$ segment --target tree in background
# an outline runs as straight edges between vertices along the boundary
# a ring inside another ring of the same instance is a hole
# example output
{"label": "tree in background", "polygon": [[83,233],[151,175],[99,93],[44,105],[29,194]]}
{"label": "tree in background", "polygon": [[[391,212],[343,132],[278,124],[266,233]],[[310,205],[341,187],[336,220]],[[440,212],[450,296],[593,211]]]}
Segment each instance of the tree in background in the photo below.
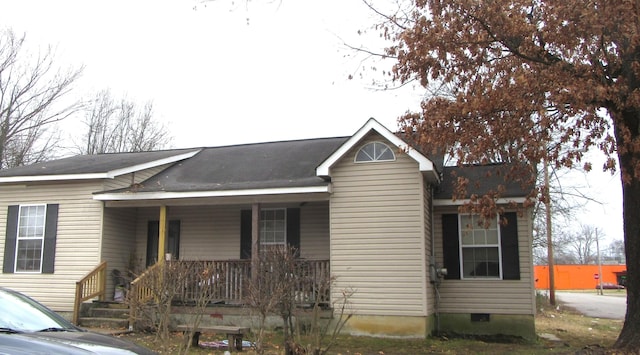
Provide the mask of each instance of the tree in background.
{"label": "tree in background", "polygon": [[[587,202],[601,203],[594,198],[584,193],[585,186],[581,186],[575,178],[571,179],[570,175],[579,173],[576,168],[571,169],[551,167],[550,172],[549,196],[552,202],[553,246],[559,252],[554,255],[554,261],[560,264],[569,262],[563,250],[562,245],[557,242],[565,235],[570,234],[577,212],[586,206]],[[533,208],[533,245],[534,264],[548,264],[548,242],[546,226],[546,205],[544,199],[537,199]],[[543,170],[538,170],[536,185],[544,186]],[[565,185],[562,181],[571,181]]]}
{"label": "tree in background", "polygon": [[69,95],[82,72],[82,68],[63,70],[56,67],[54,52],[50,47],[35,54],[28,53],[24,48],[26,36],[17,36],[9,29],[0,30],[0,169],[4,169],[51,159],[61,139],[54,124],[75,113],[80,107],[79,101],[73,100]]}
{"label": "tree in background", "polygon": [[[607,157],[603,169],[616,170],[618,160],[622,179],[625,252],[628,260],[640,260],[640,220],[637,216],[640,203],[640,6],[631,1],[580,1],[504,0],[488,1],[466,0],[418,0],[388,16],[379,29],[384,37],[394,42],[386,53],[397,60],[392,72],[393,77],[401,83],[416,81],[424,87],[446,84],[454,87],[455,97],[429,97],[424,100],[419,112],[409,113],[400,119],[400,126],[410,133],[424,149],[443,147],[461,163],[486,163],[487,152],[498,150],[511,161],[526,162],[533,167],[544,160],[555,166],[581,165],[588,171],[592,165],[582,159],[591,146],[601,149]],[[614,347],[634,351],[640,350],[640,263],[634,262],[627,265],[627,310],[624,326]],[[498,186],[492,196],[471,197],[467,209],[491,216],[500,211],[496,203],[500,190]],[[513,172],[509,179],[524,179],[526,175]]]}
{"label": "tree in background", "polygon": [[92,154],[126,152],[139,152],[163,149],[169,146],[171,138],[165,126],[153,119],[153,102],[148,102],[141,108],[125,98],[116,101],[109,90],[104,90],[97,93],[94,99],[89,102],[85,110],[83,122],[86,126],[86,130],[81,138],[80,143],[76,143],[76,151],[81,154]]}
{"label": "tree in background", "polygon": [[624,243],[623,240],[613,240],[605,250],[605,256],[609,263],[614,263],[625,264],[626,262],[624,247]]}
{"label": "tree in background", "polygon": [[604,236],[594,226],[588,225],[581,225],[579,231],[568,231],[559,235],[555,241],[555,248],[558,252],[558,256],[562,261],[559,263],[570,264],[597,264],[596,239]]}

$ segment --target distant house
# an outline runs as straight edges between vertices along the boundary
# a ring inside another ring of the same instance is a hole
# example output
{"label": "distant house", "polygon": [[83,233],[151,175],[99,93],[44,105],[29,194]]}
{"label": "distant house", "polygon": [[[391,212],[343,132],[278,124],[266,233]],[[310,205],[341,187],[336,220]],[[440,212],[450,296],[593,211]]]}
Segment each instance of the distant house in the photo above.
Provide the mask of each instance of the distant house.
{"label": "distant house", "polygon": [[[485,179],[471,191],[479,194],[494,183],[481,172],[497,167],[443,167],[441,163],[422,154],[372,118],[351,136],[150,152],[77,156],[8,170],[0,171],[0,284],[24,292],[60,312],[72,312],[75,283],[104,260],[110,269],[126,270],[134,265],[142,269],[155,263],[161,250],[178,260],[243,260],[251,257],[252,221],[260,221],[260,245],[288,243],[298,248],[302,260],[326,262],[336,280],[330,295],[337,297],[342,289],[352,288],[351,308],[355,315],[348,323],[348,333],[384,336],[421,337],[438,331],[468,334],[504,334],[535,338],[534,321],[535,311],[531,213],[510,210],[502,216],[509,224],[493,223],[486,229],[477,225],[478,216],[457,213],[461,202],[451,200],[452,182],[451,173]],[[525,191],[510,187],[499,202],[524,202]],[[159,236],[159,220],[169,225],[165,234]],[[107,280],[108,295],[113,295],[113,281]]]}

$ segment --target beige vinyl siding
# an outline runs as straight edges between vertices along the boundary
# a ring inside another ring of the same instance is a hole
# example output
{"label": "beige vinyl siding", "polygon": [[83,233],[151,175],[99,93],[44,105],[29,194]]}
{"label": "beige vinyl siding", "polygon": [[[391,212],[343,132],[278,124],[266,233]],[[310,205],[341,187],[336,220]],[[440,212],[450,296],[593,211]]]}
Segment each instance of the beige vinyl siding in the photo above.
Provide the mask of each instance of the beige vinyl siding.
{"label": "beige vinyl siding", "polygon": [[126,175],[121,175],[116,177],[112,179],[105,179],[104,182],[104,191],[108,191],[118,189],[125,188],[130,186],[132,182],[132,174],[124,174]]}
{"label": "beige vinyl siding", "polygon": [[[440,287],[440,312],[447,313],[487,313],[510,314],[535,314],[535,302],[533,276],[533,267],[531,251],[531,215],[526,213],[517,219],[519,240],[518,244],[520,263],[520,280],[443,280]],[[438,208],[434,216],[437,257],[438,263],[442,264],[442,213],[457,213],[456,209],[446,209]]]}
{"label": "beige vinyl siding", "polygon": [[105,191],[129,187],[132,183],[134,184],[138,184],[157,174],[162,171],[168,167],[173,164],[165,164],[160,166],[118,176],[112,179],[105,179],[104,188]]}
{"label": "beige vinyl siding", "polygon": [[[223,260],[240,258],[240,214],[242,209],[248,209],[250,206],[169,206],[167,214],[169,220],[180,220],[180,259],[185,260]],[[328,220],[328,203],[309,203],[301,208],[301,253],[304,258],[328,258],[329,243]],[[136,254],[146,261],[146,246],[148,221],[159,219],[159,208],[141,208],[136,228]],[[270,207],[265,205],[264,209]]]}
{"label": "beige vinyl siding", "polygon": [[7,210],[9,205],[32,204],[59,204],[54,274],[0,274],[0,285],[23,292],[57,311],[72,311],[75,291],[75,283],[100,262],[100,240],[102,225],[102,203],[91,199],[91,194],[102,189],[99,181],[74,181],[70,183],[45,183],[25,185],[4,185],[0,187],[0,201],[4,201],[0,208],[0,259],[4,258]]}
{"label": "beige vinyl siding", "polygon": [[138,171],[134,173],[133,182],[134,183],[136,184],[141,183],[153,176],[154,176],[159,173],[171,166],[175,164],[180,164],[178,163],[168,163],[170,164],[166,164],[159,166]]}
{"label": "beige vinyl siding", "polygon": [[136,208],[122,208],[120,209],[104,209],[104,227],[101,252],[103,261],[107,261],[108,272],[107,285],[107,299],[112,299],[113,295],[113,281],[111,275],[112,270],[118,269],[124,276],[129,269],[137,273],[143,265],[136,265],[135,242]]}
{"label": "beige vinyl siding", "polygon": [[300,228],[300,253],[302,258],[311,259],[329,259],[329,206],[328,202],[308,203],[301,207]]}
{"label": "beige vinyl siding", "polygon": [[[333,291],[334,299],[340,296],[341,289],[351,289],[355,292],[349,301],[359,315],[405,315],[426,316],[425,243],[424,203],[423,198],[424,192],[423,181],[416,162],[403,153],[396,151],[396,162],[354,163],[354,155],[363,144],[359,144],[337,164],[331,169],[332,193],[330,204],[331,230],[331,269],[336,281]],[[378,135],[372,140],[382,140]]]}
{"label": "beige vinyl siding", "polygon": [[168,215],[170,220],[177,219],[181,221],[180,249],[180,257],[184,260],[215,260],[240,259],[240,212],[236,207],[218,206],[212,207],[170,207]]}
{"label": "beige vinyl siding", "polygon": [[[226,206],[170,206],[167,210],[167,220],[180,220],[180,260],[216,260],[239,259],[240,253],[240,215],[239,208]],[[159,221],[159,208],[141,208],[139,212],[139,216],[136,228],[136,237],[137,253],[141,258],[143,265],[146,259],[146,250],[148,221]]]}

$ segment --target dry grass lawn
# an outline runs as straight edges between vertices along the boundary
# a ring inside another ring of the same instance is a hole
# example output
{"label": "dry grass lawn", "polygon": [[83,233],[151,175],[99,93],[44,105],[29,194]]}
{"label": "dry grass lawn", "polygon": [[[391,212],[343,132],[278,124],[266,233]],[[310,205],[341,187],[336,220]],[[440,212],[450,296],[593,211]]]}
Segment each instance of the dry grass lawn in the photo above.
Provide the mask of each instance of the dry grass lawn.
{"label": "dry grass lawn", "polygon": [[[596,353],[611,346],[615,341],[622,327],[622,321],[585,317],[570,310],[545,308],[540,311],[536,318],[536,328],[538,335],[551,334],[560,339],[558,342],[540,337],[534,344],[514,339],[451,339],[443,337],[434,337],[426,339],[413,339],[409,340],[346,336],[340,337],[337,344],[328,354],[357,355],[415,354],[439,353],[450,354],[571,354],[583,350]],[[156,350],[163,354],[178,354],[183,338],[182,333],[173,333],[169,349],[165,349],[157,342],[154,334],[130,334],[122,336]],[[282,339],[278,333],[273,333],[268,336],[267,354],[283,354],[281,343]],[[224,354],[224,350],[199,347],[190,349],[189,354]],[[203,335],[200,342],[223,339],[220,337]],[[250,355],[255,354],[254,350],[248,350],[242,353]]]}

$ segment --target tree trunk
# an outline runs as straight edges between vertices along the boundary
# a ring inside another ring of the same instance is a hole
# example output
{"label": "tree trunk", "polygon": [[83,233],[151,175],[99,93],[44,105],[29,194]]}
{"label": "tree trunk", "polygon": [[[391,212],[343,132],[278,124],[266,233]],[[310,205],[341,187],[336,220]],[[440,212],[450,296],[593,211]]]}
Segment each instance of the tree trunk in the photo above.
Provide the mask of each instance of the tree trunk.
{"label": "tree trunk", "polygon": [[[640,152],[634,152],[630,142],[625,142],[620,130],[620,121],[612,114],[617,142],[619,148],[626,144],[630,151],[619,155],[621,174],[632,178],[622,180],[624,241],[626,257],[627,277],[626,281],[627,297],[627,309],[623,328],[614,346],[621,349],[637,351],[640,347],[640,217],[638,213],[640,209],[640,177],[634,176],[635,164],[640,164]],[[631,132],[631,140],[640,138],[638,112],[634,111],[621,113],[622,122]]]}
{"label": "tree trunk", "polygon": [[640,245],[640,219],[637,212],[640,211],[640,181],[634,178],[632,182],[623,183],[623,210],[625,242],[625,246],[627,273],[626,285],[627,293],[627,307],[624,325],[622,330],[615,344],[615,348],[621,348],[640,349]]}

